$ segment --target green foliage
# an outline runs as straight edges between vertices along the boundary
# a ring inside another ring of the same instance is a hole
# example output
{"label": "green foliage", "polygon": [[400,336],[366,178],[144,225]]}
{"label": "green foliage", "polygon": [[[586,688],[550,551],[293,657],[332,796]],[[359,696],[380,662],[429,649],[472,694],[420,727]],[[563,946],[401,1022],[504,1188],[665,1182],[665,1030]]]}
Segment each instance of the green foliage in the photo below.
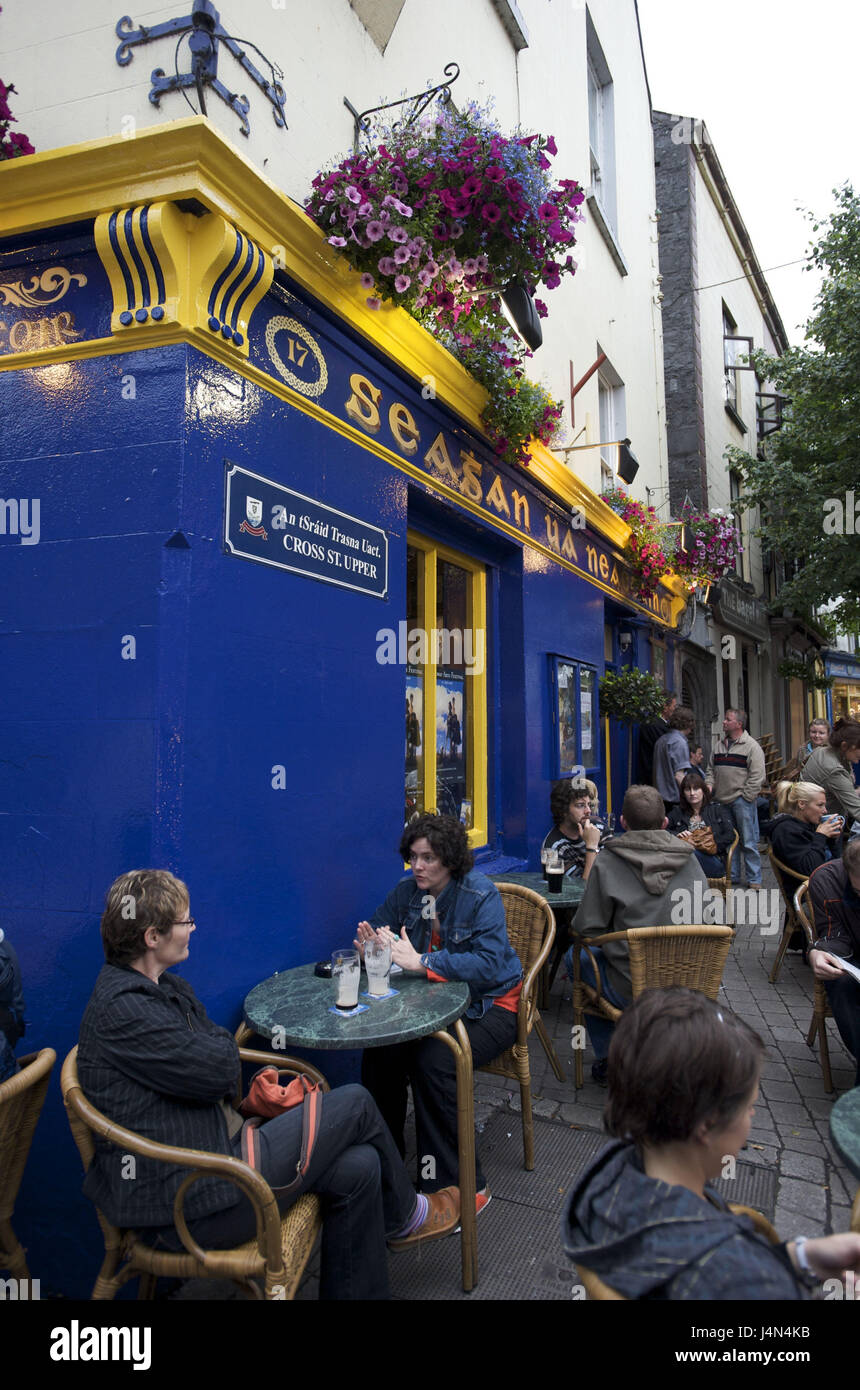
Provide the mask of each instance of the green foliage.
{"label": "green foliage", "polygon": [[851,503],[860,498],[860,199],[849,184],[835,191],[836,208],[824,221],[811,221],[818,240],[811,246],[808,267],[820,270],[824,277],[802,347],[790,349],[781,359],[757,351],[751,358],[759,374],[790,401],[782,429],[767,438],[762,460],[735,448],[727,451],[732,465],[743,473],[745,484],[742,506],[761,508],[760,536],[764,545],[776,551],[797,572],[789,576],[779,595],[779,604],[803,613],[832,603],[830,621],[846,632],[860,629],[860,530]]}
{"label": "green foliage", "polygon": [[601,714],[611,716],[626,724],[645,722],[660,714],[665,703],[664,687],[652,676],[633,668],[627,668],[617,673],[607,672],[600,681],[599,693]]}
{"label": "green foliage", "polygon": [[826,690],[831,688],[834,682],[835,677],[825,675],[818,669],[814,659],[810,662],[794,659],[786,659],[779,662],[777,666],[777,673],[780,678],[786,680],[798,680],[815,689]]}

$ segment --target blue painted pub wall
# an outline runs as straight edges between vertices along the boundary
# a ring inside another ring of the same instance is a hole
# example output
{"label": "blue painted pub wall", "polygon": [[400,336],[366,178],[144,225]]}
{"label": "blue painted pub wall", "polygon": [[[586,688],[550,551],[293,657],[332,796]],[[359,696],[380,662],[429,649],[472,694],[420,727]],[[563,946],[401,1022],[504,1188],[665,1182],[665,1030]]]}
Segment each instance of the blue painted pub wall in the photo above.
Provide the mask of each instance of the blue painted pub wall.
{"label": "blue painted pub wall", "polygon": [[[192,349],[173,347],[5,373],[3,385],[2,495],[41,500],[41,540],[32,547],[2,538],[3,753],[0,762],[1,923],[20,952],[27,1000],[27,1050],[53,1045],[61,1060],[76,1040],[78,1023],[102,959],[98,927],[105,889],[119,872],[147,864],[170,867],[188,882],[197,927],[186,972],[215,1020],[235,1027],[247,989],[276,970],[321,957],[352,938],[355,921],[374,907],[400,872],[403,777],[403,667],[377,664],[377,631],[405,617],[406,524],[477,557],[488,565],[490,704],[489,753],[490,833],[485,862],[532,859],[547,825],[552,740],[547,653],[556,651],[603,668],[603,595],[583,580],[438,497],[373,453]],[[222,545],[225,459],[384,528],[389,535],[389,592],[385,601],[227,555]],[[15,1220],[43,1289],[86,1296],[96,1272],[101,1242],[93,1211],[80,1193],[81,1171],[61,1107],[58,1067],[34,1143]],[[354,1054],[327,1054],[322,1064],[334,1080],[355,1072]],[[285,788],[272,786],[278,767],[285,769]]]}

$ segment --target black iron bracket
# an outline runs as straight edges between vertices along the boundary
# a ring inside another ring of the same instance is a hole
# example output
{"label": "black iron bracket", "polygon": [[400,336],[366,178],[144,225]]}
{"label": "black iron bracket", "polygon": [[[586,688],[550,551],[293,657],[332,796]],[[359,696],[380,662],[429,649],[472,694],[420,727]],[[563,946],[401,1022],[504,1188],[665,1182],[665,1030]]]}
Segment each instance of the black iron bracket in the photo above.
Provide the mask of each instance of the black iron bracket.
{"label": "black iron bracket", "polygon": [[370,117],[376,113],[412,103],[412,109],[402,124],[408,127],[417,119],[436,97],[445,106],[451,101],[450,87],[460,74],[459,64],[452,61],[444,67],[445,81],[427,89],[423,92],[372,108],[359,113],[348,98],[344,97],[344,104],[353,116],[354,124],[354,144],[357,152],[362,134],[368,134],[373,124]]}
{"label": "black iron bracket", "polygon": [[[227,48],[272,104],[275,124],[287,129],[284,111],[286,95],[280,80],[284,72],[261,54],[272,70],[272,80],[268,81],[249,59],[242,47],[243,43],[259,52],[248,40],[238,40],[224,31],[218,12],[208,0],[194,0],[191,14],[148,27],[144,26],[135,29],[130,15],[123,16],[116,25],[116,36],[122,40],[116,52],[117,63],[123,67],[131,62],[134,48],[167,36],[178,35],[174,59],[175,74],[168,77],[162,67],[152,71],[149,99],[156,107],[165,93],[192,88],[196,90],[201,114],[206,115],[205,92],[210,87],[238,115],[242,123],[240,132],[247,137],[251,131],[247,117],[250,105],[247,96],[229,91],[217,76],[219,42]],[[183,37],[188,32],[192,58],[192,71],[182,74],[178,70],[178,50]]]}

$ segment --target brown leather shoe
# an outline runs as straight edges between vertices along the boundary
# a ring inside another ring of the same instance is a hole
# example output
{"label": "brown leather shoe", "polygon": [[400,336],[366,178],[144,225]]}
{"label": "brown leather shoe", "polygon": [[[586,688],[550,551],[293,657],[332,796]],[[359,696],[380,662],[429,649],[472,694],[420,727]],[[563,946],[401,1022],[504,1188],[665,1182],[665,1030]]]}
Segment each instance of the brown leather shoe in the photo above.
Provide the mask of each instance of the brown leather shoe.
{"label": "brown leather shoe", "polygon": [[422,1241],[444,1236],[452,1232],[458,1224],[460,1212],[460,1195],[458,1186],[451,1186],[428,1195],[428,1212],[422,1225],[411,1234],[403,1238],[388,1241],[389,1249],[393,1251],[405,1250]]}

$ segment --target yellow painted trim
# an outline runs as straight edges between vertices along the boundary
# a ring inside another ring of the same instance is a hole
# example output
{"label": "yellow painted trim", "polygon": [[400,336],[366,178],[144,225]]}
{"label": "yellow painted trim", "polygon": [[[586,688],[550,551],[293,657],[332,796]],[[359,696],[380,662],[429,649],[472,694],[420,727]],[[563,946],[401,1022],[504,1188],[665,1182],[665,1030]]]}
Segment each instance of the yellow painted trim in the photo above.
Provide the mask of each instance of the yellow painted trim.
{"label": "yellow painted trim", "polygon": [[[11,236],[106,215],[129,205],[130,191],[135,206],[193,198],[236,228],[276,260],[297,283],[420,382],[431,380],[436,396],[457,412],[474,431],[483,434],[480,418],[488,394],[449,352],[403,310],[385,303],[379,311],[369,310],[357,276],[302,209],[269,181],[201,116],[197,116],[141,130],[129,138],[114,136],[0,163],[0,236]],[[541,443],[533,442],[531,470],[536,479],[567,504],[584,510],[589,526],[620,548],[626,543],[627,525]],[[185,308],[181,314],[194,341],[201,317]],[[116,352],[129,349],[133,327],[117,333]],[[154,337],[155,325],[147,326],[147,345],[176,340]],[[231,344],[233,364],[240,350]]]}
{"label": "yellow painted trim", "polygon": [[[530,547],[616,600],[626,604],[662,627],[673,628],[686,601],[686,587],[676,575],[663,583],[672,593],[671,622],[667,623],[628,595],[621,594],[584,569],[572,563],[545,544],[474,502],[464,494],[412,463],[357,427],[350,424],[266,373],[249,361],[237,359],[236,353],[216,335],[199,330],[190,333],[176,323],[130,327],[119,341],[130,351],[172,344],[186,344],[217,360],[263,389],[376,455],[414,480],[429,486],[437,493],[522,544]],[[61,349],[46,349],[0,357],[0,370],[52,366],[64,362],[117,354],[118,339],[93,339],[66,345]]]}
{"label": "yellow painted trim", "polygon": [[605,754],[607,815],[612,813],[611,761],[609,717],[603,715],[604,744]]}

